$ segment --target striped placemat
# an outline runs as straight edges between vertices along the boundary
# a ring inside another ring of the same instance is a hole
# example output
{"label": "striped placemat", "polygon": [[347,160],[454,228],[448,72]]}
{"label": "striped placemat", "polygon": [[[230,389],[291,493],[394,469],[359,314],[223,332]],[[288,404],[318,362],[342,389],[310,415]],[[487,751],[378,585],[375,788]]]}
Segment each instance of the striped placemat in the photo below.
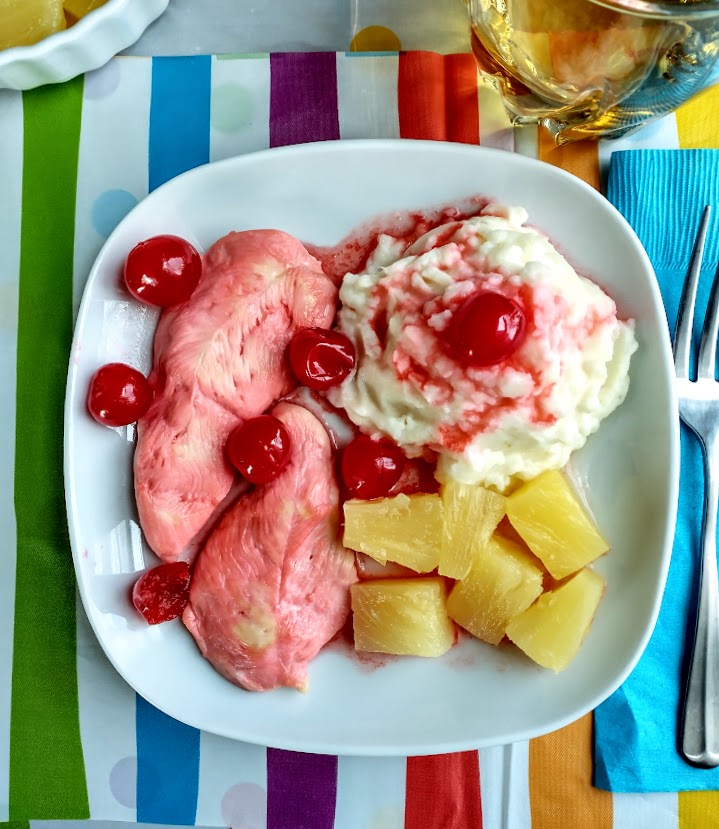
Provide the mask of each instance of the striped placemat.
{"label": "striped placemat", "polygon": [[170,178],[198,164],[272,146],[307,141],[361,137],[397,137],[463,141],[520,152],[562,166],[599,188],[602,170],[613,148],[719,146],[719,92],[715,87],[674,115],[621,142],[557,147],[535,129],[512,130],[493,90],[479,85],[471,56],[422,53],[344,54],[317,53],[156,59],[120,58],[82,80],[26,93],[0,92],[0,452],[0,748],[0,814],[0,821],[85,818],[256,829],[464,829],[471,827],[687,828],[712,826],[719,807],[717,793],[614,795],[591,788],[591,716],[542,739],[486,750],[426,758],[348,758],[299,754],[240,744],[200,732],[166,717],[132,692],[114,672],[99,649],[77,600],[65,522],[62,474],[62,408],[72,327],[87,273],[106,236],[139,199]]}

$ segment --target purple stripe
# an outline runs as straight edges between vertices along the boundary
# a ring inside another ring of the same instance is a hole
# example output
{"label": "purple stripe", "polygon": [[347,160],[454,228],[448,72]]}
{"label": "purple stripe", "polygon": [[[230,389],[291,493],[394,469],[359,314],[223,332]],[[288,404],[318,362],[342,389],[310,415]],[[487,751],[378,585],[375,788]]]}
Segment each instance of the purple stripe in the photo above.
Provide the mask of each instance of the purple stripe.
{"label": "purple stripe", "polygon": [[267,829],[333,829],[335,812],[337,780],[337,757],[285,751],[267,748]]}
{"label": "purple stripe", "polygon": [[302,54],[272,54],[270,58],[271,76],[270,119],[270,143],[271,147],[307,142],[340,139],[337,97],[336,55],[332,53],[306,53]]}

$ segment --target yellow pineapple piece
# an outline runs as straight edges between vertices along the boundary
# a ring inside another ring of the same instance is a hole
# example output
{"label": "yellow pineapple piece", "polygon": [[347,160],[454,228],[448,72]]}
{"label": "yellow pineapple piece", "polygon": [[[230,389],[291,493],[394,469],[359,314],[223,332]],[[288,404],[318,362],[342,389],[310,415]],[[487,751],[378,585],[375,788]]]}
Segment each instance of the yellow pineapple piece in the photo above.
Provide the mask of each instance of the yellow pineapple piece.
{"label": "yellow pineapple piece", "polygon": [[451,591],[447,603],[447,610],[450,617],[479,639],[494,645],[500,642],[510,621],[529,607],[542,592],[543,575],[537,561],[526,549],[512,541],[495,534],[479,551],[468,577],[457,583]]}
{"label": "yellow pineapple piece", "polygon": [[566,477],[558,470],[550,470],[525,484],[507,498],[507,514],[512,524],[531,550],[542,562],[554,579],[561,579],[575,572],[594,560],[609,549],[609,544],[602,536],[593,520],[579,501]]}
{"label": "yellow pineapple piece", "polygon": [[90,12],[105,4],[106,0],[64,0],[64,6],[66,11],[74,17],[78,19],[84,16]]}
{"label": "yellow pineapple piece", "polygon": [[479,549],[487,543],[506,511],[506,497],[480,486],[472,486],[454,482],[448,482],[441,487],[441,496],[444,507],[444,530],[441,555],[439,563],[439,574],[456,579],[464,579],[470,571]]}
{"label": "yellow pineapple piece", "polygon": [[47,36],[64,29],[66,25],[62,0],[0,0],[0,49],[34,44]]}
{"label": "yellow pineapple piece", "polygon": [[417,494],[409,496],[402,494],[393,497],[368,501],[357,499],[346,501],[344,507],[345,524],[343,540],[344,547],[365,553],[381,563],[395,562],[420,573],[430,572],[438,567],[441,551],[443,524],[443,504],[438,494]]}
{"label": "yellow pineapple piece", "polygon": [[402,566],[393,562],[381,563],[363,553],[355,552],[355,563],[358,577],[362,580],[396,578],[411,578],[418,577],[416,573],[408,568]]}
{"label": "yellow pineapple piece", "polygon": [[543,667],[559,672],[565,669],[577,653],[591,623],[604,591],[605,584],[601,576],[589,569],[584,569],[551,591],[544,594],[529,608],[510,622],[506,631],[507,636],[533,660]]}
{"label": "yellow pineapple piece", "polygon": [[446,588],[444,580],[438,577],[375,580],[351,585],[351,596],[355,646],[356,650],[392,654],[437,657],[449,650],[456,640],[456,630],[446,611]]}

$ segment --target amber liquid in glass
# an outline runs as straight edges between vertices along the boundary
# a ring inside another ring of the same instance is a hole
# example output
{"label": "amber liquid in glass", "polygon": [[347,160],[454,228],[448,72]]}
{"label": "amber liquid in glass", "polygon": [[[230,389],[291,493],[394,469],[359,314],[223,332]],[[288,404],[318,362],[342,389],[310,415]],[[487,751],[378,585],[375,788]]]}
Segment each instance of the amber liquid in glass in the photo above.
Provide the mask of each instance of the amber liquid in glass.
{"label": "amber liquid in glass", "polygon": [[698,22],[655,20],[606,9],[586,0],[469,0],[472,21],[472,48],[481,70],[495,82],[515,123],[544,123],[561,142],[583,137],[618,136],[679,106],[705,84],[716,60],[719,25],[716,20]]}

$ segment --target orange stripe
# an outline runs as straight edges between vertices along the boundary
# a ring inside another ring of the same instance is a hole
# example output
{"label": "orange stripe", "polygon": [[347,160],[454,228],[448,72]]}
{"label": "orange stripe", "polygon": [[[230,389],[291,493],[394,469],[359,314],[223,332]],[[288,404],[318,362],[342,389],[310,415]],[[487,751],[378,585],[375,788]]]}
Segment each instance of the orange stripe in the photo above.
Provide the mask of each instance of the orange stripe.
{"label": "orange stripe", "polygon": [[717,829],[719,825],[719,791],[692,791],[690,792],[679,792],[678,797],[678,823],[679,829]]}
{"label": "orange stripe", "polygon": [[561,168],[579,177],[596,189],[601,190],[599,167],[598,142],[584,141],[557,146],[552,137],[546,129],[538,128],[539,159]]}
{"label": "orange stripe", "polygon": [[478,78],[476,64],[471,54],[443,55],[424,52],[400,53],[398,77],[398,107],[401,138],[454,141],[475,144],[479,143],[479,120],[477,90]]}
{"label": "orange stripe", "polygon": [[423,757],[408,757],[406,770],[405,829],[482,829],[478,751]]}
{"label": "orange stripe", "polygon": [[592,788],[592,715],[588,714],[576,722],[558,731],[530,741],[529,768],[529,777],[532,829],[556,829],[560,827],[575,827],[583,829],[613,829],[613,809],[611,793]]}

